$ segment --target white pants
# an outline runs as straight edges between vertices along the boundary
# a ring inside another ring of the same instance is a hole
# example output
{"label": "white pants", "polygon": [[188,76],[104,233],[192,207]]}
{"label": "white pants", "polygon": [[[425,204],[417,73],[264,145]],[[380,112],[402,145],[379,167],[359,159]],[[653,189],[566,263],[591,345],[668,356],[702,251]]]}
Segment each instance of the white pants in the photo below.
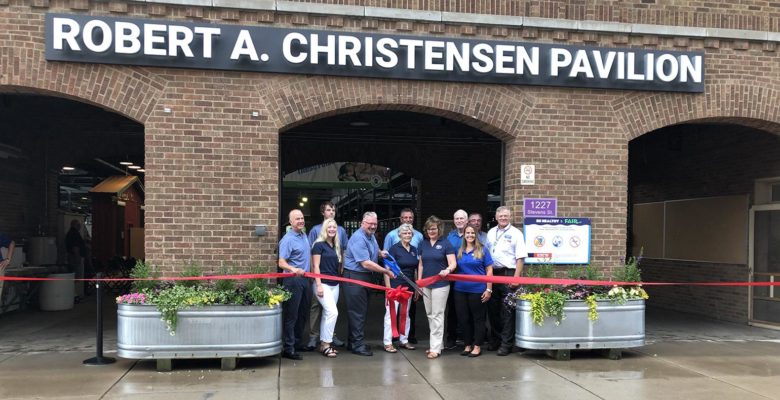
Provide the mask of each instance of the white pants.
{"label": "white pants", "polygon": [[332,285],[322,284],[323,293],[322,297],[317,296],[317,287],[315,282],[313,288],[314,296],[322,306],[322,312],[320,330],[320,340],[327,343],[332,343],[333,337],[338,315],[337,303],[339,296],[339,285]]}
{"label": "white pants", "polygon": [[436,353],[441,353],[443,346],[444,322],[444,318],[447,301],[450,289],[449,283],[447,286],[432,289],[427,287],[423,289],[424,295],[424,304],[429,323],[430,331],[430,351]]}
{"label": "white pants", "polygon": [[[392,344],[392,332],[390,310],[389,302],[386,299],[385,304],[386,311],[384,319],[384,332],[383,341],[384,345],[388,345]],[[404,332],[399,332],[400,337],[400,341],[403,345],[408,342],[408,335],[411,323],[409,316],[409,309],[412,299],[411,297],[407,302],[407,306],[406,315],[398,316],[401,318],[405,318],[405,328]],[[395,302],[395,309],[393,312],[397,313],[397,311],[400,307],[399,302]]]}

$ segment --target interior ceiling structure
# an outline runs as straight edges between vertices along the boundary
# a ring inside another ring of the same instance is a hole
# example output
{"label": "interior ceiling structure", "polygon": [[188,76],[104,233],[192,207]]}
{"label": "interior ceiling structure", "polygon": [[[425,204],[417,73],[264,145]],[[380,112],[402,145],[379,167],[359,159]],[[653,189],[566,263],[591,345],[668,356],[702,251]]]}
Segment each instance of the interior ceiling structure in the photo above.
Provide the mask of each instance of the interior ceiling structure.
{"label": "interior ceiling structure", "polygon": [[[61,160],[63,164],[77,167],[75,171],[66,175],[74,176],[87,174],[93,177],[103,177],[125,173],[119,161],[129,161],[142,166],[144,161],[144,129],[143,125],[116,113],[91,105],[72,100],[16,90],[10,93],[0,93],[0,151],[37,158],[44,154],[53,161]],[[48,169],[58,169],[61,165],[49,165]]]}
{"label": "interior ceiling structure", "polygon": [[[112,111],[78,101],[45,95],[22,89],[6,89],[0,96],[0,157],[26,159],[31,166],[41,166],[48,171],[59,172],[58,180],[61,192],[69,198],[85,204],[84,196],[91,188],[107,177],[129,173],[137,175],[143,179],[143,173],[134,172],[119,163],[123,160],[144,167],[144,129],[143,125]],[[63,166],[74,167],[71,171],[61,170]]]}
{"label": "interior ceiling structure", "polygon": [[419,162],[429,150],[437,152],[459,150],[469,151],[479,149],[492,153],[500,150],[501,140],[477,129],[456,121],[434,115],[403,111],[371,111],[343,114],[319,119],[280,133],[282,171],[286,174],[319,163],[345,161],[361,161],[386,166],[407,174],[412,171],[397,167],[400,159],[407,164],[411,159]]}

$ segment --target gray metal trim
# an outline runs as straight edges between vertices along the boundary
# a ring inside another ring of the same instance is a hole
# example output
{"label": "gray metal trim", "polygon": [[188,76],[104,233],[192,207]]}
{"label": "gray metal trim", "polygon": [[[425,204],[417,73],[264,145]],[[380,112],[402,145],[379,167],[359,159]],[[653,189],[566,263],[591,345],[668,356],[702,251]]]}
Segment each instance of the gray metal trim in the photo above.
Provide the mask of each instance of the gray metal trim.
{"label": "gray metal trim", "polygon": [[468,13],[414,10],[407,9],[363,6],[337,5],[279,0],[132,0],[138,3],[146,3],[242,9],[339,16],[376,18],[426,22],[435,22],[455,24],[464,23],[479,25],[514,27],[526,27],[587,32],[598,32],[610,34],[633,34],[722,39],[780,42],[780,32],[661,25],[620,23],[604,21],[582,21],[563,19]]}

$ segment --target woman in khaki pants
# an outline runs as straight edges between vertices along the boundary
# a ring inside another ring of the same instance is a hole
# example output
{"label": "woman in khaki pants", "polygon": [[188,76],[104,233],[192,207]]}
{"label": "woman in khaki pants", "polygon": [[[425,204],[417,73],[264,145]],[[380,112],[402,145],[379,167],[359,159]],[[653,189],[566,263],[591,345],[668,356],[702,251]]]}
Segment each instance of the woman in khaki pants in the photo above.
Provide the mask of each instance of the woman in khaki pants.
{"label": "woman in khaki pants", "polygon": [[[418,268],[418,279],[425,278],[436,275],[444,277],[456,269],[455,250],[446,238],[442,236],[443,225],[440,219],[435,216],[430,216],[425,224],[425,232],[427,239],[422,241],[419,248],[420,260]],[[444,317],[450,286],[448,281],[441,280],[423,289],[424,295],[424,302],[430,328],[430,348],[427,352],[427,358],[434,359],[440,356],[442,349],[444,326]]]}

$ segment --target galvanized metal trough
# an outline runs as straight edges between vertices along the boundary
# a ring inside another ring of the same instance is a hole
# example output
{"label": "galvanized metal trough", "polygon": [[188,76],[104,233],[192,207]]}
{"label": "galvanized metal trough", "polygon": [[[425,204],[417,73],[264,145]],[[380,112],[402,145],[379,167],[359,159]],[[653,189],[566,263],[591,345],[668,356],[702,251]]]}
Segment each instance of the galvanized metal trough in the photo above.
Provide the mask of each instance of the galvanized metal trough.
{"label": "galvanized metal trough", "polygon": [[515,345],[522,348],[546,350],[557,359],[570,359],[570,350],[579,349],[604,349],[609,358],[616,359],[621,358],[621,349],[641,346],[645,345],[645,300],[639,299],[620,304],[607,301],[598,301],[597,310],[600,318],[592,322],[588,318],[588,306],[583,300],[568,300],[564,307],[565,318],[556,326],[554,317],[547,317],[542,326],[535,324],[531,315],[531,303],[527,301],[517,301]]}
{"label": "galvanized metal trough", "polygon": [[152,305],[141,305],[119,304],[117,314],[117,356],[130,359],[156,359],[158,370],[172,370],[172,359],[193,358],[221,358],[223,370],[235,369],[236,358],[273,356],[282,352],[282,312],[281,307],[227,305],[216,305],[180,310],[175,335],[171,335],[161,317],[160,312]]}

